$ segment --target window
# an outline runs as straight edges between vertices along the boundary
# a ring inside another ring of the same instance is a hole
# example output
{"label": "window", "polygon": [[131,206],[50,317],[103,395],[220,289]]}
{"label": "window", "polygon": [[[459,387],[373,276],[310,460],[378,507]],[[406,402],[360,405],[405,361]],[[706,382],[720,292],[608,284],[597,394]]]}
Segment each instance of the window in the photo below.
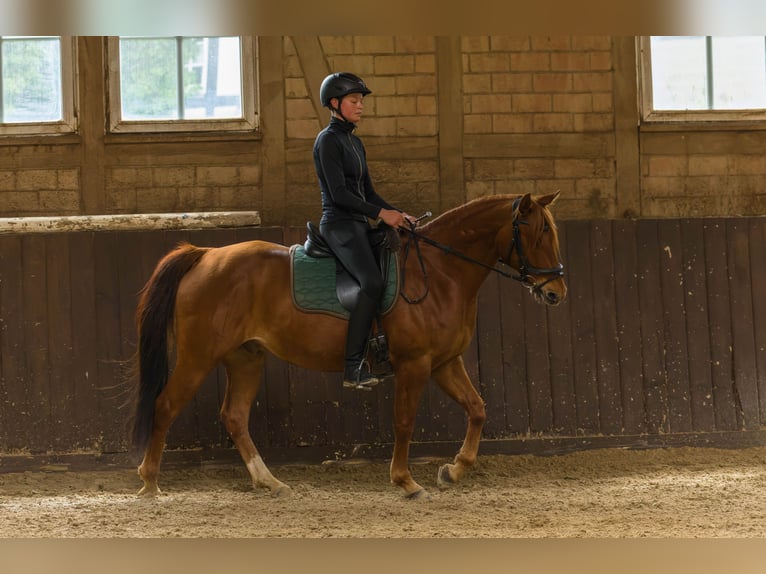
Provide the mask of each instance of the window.
{"label": "window", "polygon": [[251,131],[256,128],[254,67],[255,63],[253,39],[240,37],[121,37],[109,39],[110,130],[114,132],[209,131]]}
{"label": "window", "polygon": [[723,37],[701,36],[667,36],[642,38],[641,43],[643,118],[650,120],[676,121],[681,120],[723,120],[766,119],[766,38],[762,36],[741,36]]}
{"label": "window", "polygon": [[75,130],[74,90],[74,39],[64,37],[22,37],[0,36],[0,134],[43,134],[71,132]]}

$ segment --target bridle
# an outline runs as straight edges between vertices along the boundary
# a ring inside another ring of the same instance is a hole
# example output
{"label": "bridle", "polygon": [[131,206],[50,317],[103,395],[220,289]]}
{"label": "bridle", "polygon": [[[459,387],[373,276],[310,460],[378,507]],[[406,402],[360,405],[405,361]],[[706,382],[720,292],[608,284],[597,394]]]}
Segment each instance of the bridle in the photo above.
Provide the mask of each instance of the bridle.
{"label": "bridle", "polygon": [[[541,289],[550,282],[564,275],[564,267],[560,260],[556,267],[550,268],[540,268],[530,265],[521,241],[520,230],[520,224],[528,225],[527,220],[519,220],[517,211],[521,198],[517,198],[512,205],[513,212],[517,214],[512,222],[513,240],[509,247],[508,255],[504,262],[508,265],[514,248],[518,254],[519,264],[518,275],[511,278],[521,282],[538,294],[542,294]],[[543,276],[549,277],[540,283],[536,283],[532,275]]]}
{"label": "bridle", "polygon": [[[401,266],[402,270],[400,292],[405,301],[411,304],[416,304],[422,301],[427,295],[429,291],[428,274],[421,254],[419,242],[422,241],[443,251],[490,270],[503,276],[520,282],[538,295],[542,297],[542,288],[550,282],[564,275],[564,267],[560,260],[556,267],[548,268],[540,268],[530,264],[523,247],[521,240],[520,225],[529,225],[528,221],[519,218],[518,208],[520,204],[521,198],[513,200],[512,209],[515,214],[512,223],[512,230],[513,236],[506,259],[499,259],[502,263],[509,265],[514,249],[516,250],[519,262],[519,267],[517,274],[511,273],[502,268],[487,264],[450,247],[416,232],[415,227],[417,222],[425,217],[430,216],[430,212],[418,218],[406,231],[410,234],[411,238],[405,245]],[[425,288],[423,294],[415,298],[410,298],[404,293],[405,281],[404,267],[412,244],[414,244],[420,267],[424,278]],[[535,281],[534,276],[548,276],[545,280],[539,283]]]}

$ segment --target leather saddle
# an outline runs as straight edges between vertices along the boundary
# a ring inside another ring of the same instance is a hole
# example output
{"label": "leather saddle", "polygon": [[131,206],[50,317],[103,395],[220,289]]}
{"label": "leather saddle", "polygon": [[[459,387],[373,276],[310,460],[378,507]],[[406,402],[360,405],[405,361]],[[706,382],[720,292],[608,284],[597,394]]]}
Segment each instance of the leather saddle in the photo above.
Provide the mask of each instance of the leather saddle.
{"label": "leather saddle", "polygon": [[[397,299],[399,286],[398,279],[398,264],[399,236],[395,229],[386,226],[370,229],[368,237],[377,259],[386,288],[378,311],[377,332],[373,324],[368,344],[368,357],[371,357],[371,371],[383,380],[392,375],[393,371],[390,363],[387,339],[379,317],[392,309]],[[313,222],[307,222],[307,238],[303,246],[304,256],[310,261],[335,260],[335,293],[339,304],[347,313],[354,307],[360,288],[359,284],[335,257],[331,249],[322,236],[318,227]],[[291,253],[294,260],[296,249],[292,249]],[[295,288],[292,295],[296,297]],[[293,278],[295,273],[293,268]]]}
{"label": "leather saddle", "polygon": [[[350,310],[354,307],[360,288],[359,284],[335,257],[331,249],[322,236],[318,226],[309,221],[307,225],[307,238],[303,246],[306,255],[315,258],[335,258],[336,270],[336,295],[340,303],[345,309]],[[372,228],[368,234],[369,240],[378,262],[384,282],[387,286],[390,279],[391,263],[391,257],[397,253],[399,248],[399,236],[395,229],[385,226]]]}

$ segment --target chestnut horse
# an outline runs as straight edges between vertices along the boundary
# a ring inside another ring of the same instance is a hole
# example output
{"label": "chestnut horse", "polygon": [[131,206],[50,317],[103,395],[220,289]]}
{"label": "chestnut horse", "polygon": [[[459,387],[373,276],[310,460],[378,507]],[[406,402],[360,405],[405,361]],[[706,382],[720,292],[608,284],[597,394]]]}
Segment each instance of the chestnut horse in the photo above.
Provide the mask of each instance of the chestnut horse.
{"label": "chestnut horse", "polygon": [[[302,312],[292,303],[288,247],[256,239],[213,249],[183,243],[161,259],[141,293],[137,310],[138,348],[136,358],[139,378],[133,424],[133,446],[144,459],[137,470],[144,483],[139,495],[159,494],[158,477],[166,433],[179,412],[190,401],[210,371],[222,362],[227,372],[227,386],[220,415],[256,486],[268,488],[275,495],[289,494],[290,488],[270,474],[247,429],[251,406],[258,391],[266,352],[304,368],[322,371],[342,371],[346,321],[332,315]],[[475,332],[478,290],[493,269],[521,281],[539,301],[554,306],[567,296],[555,225],[548,208],[559,193],[539,197],[502,195],[480,198],[450,210],[418,229],[401,231],[405,253],[401,270],[404,295],[381,320],[389,339],[390,362],[395,376],[394,421],[395,439],[390,467],[390,482],[403,488],[405,496],[413,498],[428,494],[411,476],[408,466],[409,448],[420,398],[430,378],[467,412],[467,431],[463,443],[452,464],[443,465],[436,476],[439,486],[457,482],[476,461],[485,414],[484,403],[466,373],[462,356]],[[175,365],[168,377],[170,339],[175,341]],[[516,276],[495,265],[498,260],[517,272]]]}

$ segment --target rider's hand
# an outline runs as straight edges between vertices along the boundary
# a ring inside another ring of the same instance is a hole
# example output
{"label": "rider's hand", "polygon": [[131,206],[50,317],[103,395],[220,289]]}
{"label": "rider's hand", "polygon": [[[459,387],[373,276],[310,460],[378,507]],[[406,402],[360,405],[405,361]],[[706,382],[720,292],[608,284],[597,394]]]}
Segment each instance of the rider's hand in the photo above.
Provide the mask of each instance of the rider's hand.
{"label": "rider's hand", "polygon": [[400,212],[395,210],[381,209],[379,213],[379,218],[386,224],[396,229],[408,227],[414,219],[406,213]]}

